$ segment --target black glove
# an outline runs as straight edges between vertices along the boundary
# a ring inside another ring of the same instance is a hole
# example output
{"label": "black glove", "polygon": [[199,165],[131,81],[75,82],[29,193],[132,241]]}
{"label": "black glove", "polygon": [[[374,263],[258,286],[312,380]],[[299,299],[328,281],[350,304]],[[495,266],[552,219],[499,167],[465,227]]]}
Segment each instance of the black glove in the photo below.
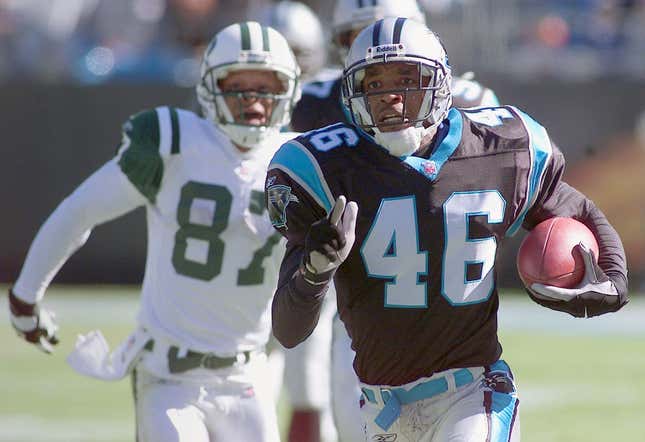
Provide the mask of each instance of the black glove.
{"label": "black glove", "polygon": [[58,326],[55,322],[53,313],[39,307],[39,304],[30,304],[25,302],[20,299],[9,289],[9,296],[10,314],[11,322],[18,335],[27,341],[33,344],[46,353],[53,353],[53,345],[57,345],[59,341],[57,335]]}
{"label": "black glove", "polygon": [[325,284],[330,280],[336,270],[348,256],[355,240],[355,230],[358,207],[355,202],[346,202],[345,196],[339,196],[334,205],[329,217],[314,222],[310,227],[305,240],[305,251],[301,268],[305,280],[313,285]]}
{"label": "black glove", "polygon": [[585,265],[585,275],[577,287],[570,289],[556,287],[535,283],[526,289],[531,298],[537,303],[551,309],[566,312],[575,317],[592,317],[619,310],[628,302],[627,295],[618,293],[614,284],[598,265],[591,250],[581,243],[574,248],[574,253],[579,253],[583,258]]}

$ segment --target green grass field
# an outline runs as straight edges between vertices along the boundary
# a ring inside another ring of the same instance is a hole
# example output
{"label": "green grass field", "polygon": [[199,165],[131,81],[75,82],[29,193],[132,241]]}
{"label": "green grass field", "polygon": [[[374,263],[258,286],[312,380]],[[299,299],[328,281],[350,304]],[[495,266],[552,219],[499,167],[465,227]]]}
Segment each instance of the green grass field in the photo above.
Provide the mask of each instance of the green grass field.
{"label": "green grass field", "polygon": [[[579,320],[541,308],[521,296],[502,296],[500,315],[500,334],[504,349],[504,357],[514,370],[518,382],[521,404],[521,421],[523,442],[618,441],[645,441],[645,387],[645,299],[635,299],[620,313],[603,318]],[[6,295],[0,298],[0,361],[0,442],[54,441],[67,442],[122,442],[134,440],[133,415],[129,381],[111,383],[98,381],[75,374],[65,363],[65,357],[72,348],[76,335],[99,327],[113,346],[128,334],[133,326],[137,305],[136,293],[132,288],[109,287],[99,288],[59,287],[49,291],[45,304],[56,311],[61,328],[61,342],[55,355],[47,356],[24,344],[14,334],[8,320]],[[281,405],[280,412],[282,427],[286,424],[287,406]]]}

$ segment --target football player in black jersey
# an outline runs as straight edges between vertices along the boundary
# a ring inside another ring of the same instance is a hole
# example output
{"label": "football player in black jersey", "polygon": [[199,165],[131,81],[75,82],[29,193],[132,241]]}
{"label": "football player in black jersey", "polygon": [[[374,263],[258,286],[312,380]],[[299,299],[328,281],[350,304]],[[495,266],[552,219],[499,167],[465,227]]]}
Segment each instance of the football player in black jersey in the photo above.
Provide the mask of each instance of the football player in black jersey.
{"label": "football player in black jersey", "polygon": [[[342,62],[343,62],[355,37],[362,29],[380,19],[388,17],[406,17],[425,24],[425,16],[416,0],[372,0],[368,1],[348,0],[337,0],[334,7],[332,25],[333,43]],[[327,72],[322,79],[305,83],[301,99],[297,105],[291,124],[294,131],[304,132],[316,129],[338,122],[349,122],[350,118],[343,110],[341,99],[341,71],[334,75]],[[470,75],[466,74],[460,77],[452,77],[453,106],[463,108],[500,105],[495,92],[472,80]]]}
{"label": "football player in black jersey", "polygon": [[[313,377],[317,382],[301,382],[311,387],[300,394],[296,393],[304,403],[314,403],[307,397],[322,397],[322,386],[327,384],[327,371],[323,367],[329,366],[329,353],[322,347],[331,340],[331,400],[336,427],[341,441],[361,440],[363,436],[361,428],[356,423],[361,420],[355,405],[360,395],[358,381],[352,369],[354,355],[344,326],[336,313],[335,298],[332,287],[322,308],[318,325],[306,342],[287,354],[286,366],[298,366],[291,362],[297,354],[302,362],[298,365],[305,367],[298,376],[294,370],[286,379],[297,379],[301,377]],[[362,29],[380,19],[388,17],[406,17],[425,24],[425,15],[416,0],[372,0],[368,1],[346,0],[337,0],[334,5],[332,25],[333,42],[340,58],[344,60],[354,39]],[[343,111],[344,107],[341,102],[341,72],[331,75],[327,69],[319,78],[304,84],[302,98],[297,105],[291,125],[297,132],[305,132],[340,122],[350,122],[349,116]],[[468,75],[452,78],[453,107],[499,106],[499,100],[493,91],[472,80]],[[308,414],[299,411],[294,413],[291,428],[307,428],[301,422],[306,420],[316,423],[316,416],[311,413],[316,409],[322,410],[321,423],[326,416],[326,408],[312,408]],[[305,431],[300,429],[298,441],[310,441],[304,436]],[[333,316],[333,339],[329,321]],[[290,33],[278,28],[288,39]],[[317,433],[312,429],[307,433]]]}
{"label": "football player in black jersey", "polygon": [[267,205],[273,224],[288,240],[272,311],[274,336],[288,348],[302,342],[315,327],[328,284],[334,279],[339,314],[349,333],[355,353],[354,367],[362,386],[361,410],[366,440],[429,441],[461,440],[478,441],[519,441],[518,399],[510,367],[501,359],[502,349],[497,336],[498,299],[495,268],[499,244],[522,227],[530,230],[541,221],[555,216],[572,217],[586,224],[598,238],[600,252],[597,263],[585,243],[577,248],[587,264],[582,284],[569,290],[534,284],[527,288],[531,297],[544,306],[585,318],[619,310],[627,301],[627,274],[625,253],[617,233],[594,203],[562,181],[564,158],[543,127],[523,111],[511,106],[451,110],[451,73],[442,44],[427,27],[407,18],[387,18],[365,28],[352,43],[343,74],[343,98],[352,120],[309,132],[283,145],[270,164],[266,184]]}
{"label": "football player in black jersey", "polygon": [[[287,442],[336,442],[337,436],[331,409],[330,369],[332,322],[336,309],[334,296],[329,296],[322,314],[320,323],[315,332],[304,344],[292,349],[285,350],[271,341],[269,346],[271,349],[269,359],[276,372],[276,387],[279,392],[281,387],[285,390],[291,410],[287,435]],[[302,81],[319,81],[330,76],[332,71],[324,67],[326,60],[326,40],[322,25],[318,17],[310,7],[298,1],[281,0],[264,6],[258,14],[258,21],[277,30],[286,38],[300,67]],[[337,78],[341,73],[336,69],[333,74]],[[351,363],[348,372],[352,376]]]}

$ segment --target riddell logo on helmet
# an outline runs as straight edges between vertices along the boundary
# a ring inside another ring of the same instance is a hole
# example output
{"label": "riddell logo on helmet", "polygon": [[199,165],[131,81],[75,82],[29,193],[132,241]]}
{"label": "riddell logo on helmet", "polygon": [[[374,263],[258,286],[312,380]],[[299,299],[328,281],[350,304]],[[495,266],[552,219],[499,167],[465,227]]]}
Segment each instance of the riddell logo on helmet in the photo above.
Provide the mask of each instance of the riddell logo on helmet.
{"label": "riddell logo on helmet", "polygon": [[240,51],[240,61],[243,62],[262,63],[266,62],[270,58],[270,54],[268,52],[248,51]]}
{"label": "riddell logo on helmet", "polygon": [[387,45],[382,45],[368,48],[367,51],[368,58],[369,58],[381,55],[390,54],[395,54],[397,55],[403,53],[405,48],[403,44],[385,44]]}

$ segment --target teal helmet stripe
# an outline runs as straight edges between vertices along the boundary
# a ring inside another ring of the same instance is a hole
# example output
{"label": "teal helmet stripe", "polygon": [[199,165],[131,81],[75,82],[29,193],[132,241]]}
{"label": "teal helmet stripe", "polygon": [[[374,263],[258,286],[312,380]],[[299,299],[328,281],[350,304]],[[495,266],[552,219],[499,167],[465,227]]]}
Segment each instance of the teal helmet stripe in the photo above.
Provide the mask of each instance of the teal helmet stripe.
{"label": "teal helmet stripe", "polygon": [[241,49],[244,50],[250,50],[251,48],[251,40],[249,27],[247,22],[243,22],[238,25],[240,25],[241,39]]}
{"label": "teal helmet stripe", "polygon": [[265,25],[261,27],[262,31],[263,51],[268,52],[270,51],[270,41],[269,36],[268,29]]}

